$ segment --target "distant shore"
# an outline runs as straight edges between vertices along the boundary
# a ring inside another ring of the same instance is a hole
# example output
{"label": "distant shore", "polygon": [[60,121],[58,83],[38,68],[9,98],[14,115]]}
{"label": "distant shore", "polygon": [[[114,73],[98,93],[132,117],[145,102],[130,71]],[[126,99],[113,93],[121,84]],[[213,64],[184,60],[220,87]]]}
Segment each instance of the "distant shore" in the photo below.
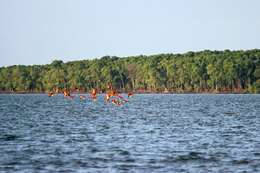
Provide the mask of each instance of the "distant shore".
{"label": "distant shore", "polygon": [[44,91],[62,92],[63,89],[67,89],[71,92],[89,92],[93,87],[105,92],[109,84],[119,92],[125,92],[132,91],[135,93],[188,93],[218,93],[222,94],[235,93],[260,93],[260,49],[244,50],[232,51],[228,50],[220,51],[212,51],[208,50],[195,52],[189,52],[181,54],[170,54],[142,55],[125,57],[107,56],[91,60],[82,59],[78,61],[64,62],[61,60],[53,60],[50,64],[42,65],[33,65],[29,66],[23,65],[17,65],[5,67],[0,67],[0,92],[23,93],[41,93]]}
{"label": "distant shore", "polygon": [[[245,92],[217,92],[213,91],[215,92],[132,92],[130,93],[137,94],[253,94],[255,93]],[[16,94],[14,95],[23,94],[46,94],[49,92],[2,92],[1,90],[0,94]],[[88,92],[73,92],[70,94],[91,94]],[[122,94],[126,94],[129,92],[118,92]],[[100,92],[102,93],[98,93],[101,94],[105,94],[105,92]],[[61,93],[56,93],[59,94],[63,94]]]}

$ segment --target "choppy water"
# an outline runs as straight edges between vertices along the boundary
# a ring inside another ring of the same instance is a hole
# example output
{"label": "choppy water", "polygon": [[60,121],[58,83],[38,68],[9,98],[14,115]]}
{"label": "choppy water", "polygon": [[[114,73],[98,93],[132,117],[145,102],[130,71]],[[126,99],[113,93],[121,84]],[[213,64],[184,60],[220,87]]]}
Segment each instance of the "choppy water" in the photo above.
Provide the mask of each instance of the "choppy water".
{"label": "choppy water", "polygon": [[104,103],[101,95],[97,102],[86,100],[82,102],[78,98],[71,100],[64,99],[61,95],[51,98],[40,95],[0,95],[0,172],[136,172],[233,172],[260,172],[260,95],[155,95],[135,95],[126,105],[119,107]]}

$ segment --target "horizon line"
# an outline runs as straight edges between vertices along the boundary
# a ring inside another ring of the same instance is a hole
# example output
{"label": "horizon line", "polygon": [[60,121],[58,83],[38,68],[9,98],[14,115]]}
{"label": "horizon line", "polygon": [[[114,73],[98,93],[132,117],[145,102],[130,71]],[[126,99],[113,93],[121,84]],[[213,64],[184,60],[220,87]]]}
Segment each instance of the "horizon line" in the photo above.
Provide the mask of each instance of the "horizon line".
{"label": "horizon line", "polygon": [[223,52],[228,51],[233,52],[246,51],[250,51],[259,50],[260,52],[260,48],[253,48],[251,49],[213,49],[208,49],[196,50],[192,50],[180,52],[171,52],[165,53],[167,52],[161,53],[154,53],[144,54],[126,55],[122,56],[118,55],[109,55],[109,54],[97,57],[82,58],[77,60],[71,60],[65,61],[58,57],[52,58],[51,62],[44,64],[17,64],[0,66],[0,68],[5,68],[15,66],[33,66],[37,65],[39,66],[43,65],[48,65],[52,63],[52,62],[56,60],[61,61],[65,64],[66,63],[81,61],[90,60],[99,60],[103,58],[104,57],[109,57],[126,58],[142,56],[149,56],[164,55],[169,54],[176,55],[180,54],[182,55],[193,52],[194,53],[198,53],[207,51],[214,52]]}

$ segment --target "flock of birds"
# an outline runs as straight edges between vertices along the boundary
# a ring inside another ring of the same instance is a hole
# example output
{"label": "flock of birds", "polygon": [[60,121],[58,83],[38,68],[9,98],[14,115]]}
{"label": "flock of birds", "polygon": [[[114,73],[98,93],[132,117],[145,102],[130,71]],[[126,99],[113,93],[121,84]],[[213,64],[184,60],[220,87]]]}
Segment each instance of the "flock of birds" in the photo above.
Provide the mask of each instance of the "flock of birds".
{"label": "flock of birds", "polygon": [[[115,105],[119,106],[124,104],[128,102],[130,102],[122,96],[114,89],[113,88],[111,84],[108,84],[107,88],[108,90],[105,95],[105,102],[114,104]],[[97,99],[98,90],[95,88],[93,88],[90,94],[91,99],[94,101],[98,100]],[[71,95],[71,92],[69,90],[65,89],[63,92],[64,97],[70,99],[72,99],[76,96]],[[85,100],[87,96],[81,95],[79,96],[80,100]],[[49,92],[48,95],[49,97],[53,97],[55,94],[55,92]],[[133,93],[130,92],[127,94],[128,98],[129,98],[133,96]]]}

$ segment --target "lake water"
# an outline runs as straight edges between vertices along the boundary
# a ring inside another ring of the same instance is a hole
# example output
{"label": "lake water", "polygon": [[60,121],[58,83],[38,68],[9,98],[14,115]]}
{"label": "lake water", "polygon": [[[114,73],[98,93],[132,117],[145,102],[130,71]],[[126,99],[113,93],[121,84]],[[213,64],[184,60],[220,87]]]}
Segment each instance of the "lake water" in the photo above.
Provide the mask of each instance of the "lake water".
{"label": "lake water", "polygon": [[246,95],[182,94],[178,95],[172,94],[160,94],[134,95],[127,104],[120,106],[105,103],[102,95],[95,103],[89,99],[81,102],[78,96],[72,100],[65,99],[61,94],[50,98],[42,94],[29,95],[0,95],[0,172],[125,172],[195,172],[260,172],[260,95]]}

